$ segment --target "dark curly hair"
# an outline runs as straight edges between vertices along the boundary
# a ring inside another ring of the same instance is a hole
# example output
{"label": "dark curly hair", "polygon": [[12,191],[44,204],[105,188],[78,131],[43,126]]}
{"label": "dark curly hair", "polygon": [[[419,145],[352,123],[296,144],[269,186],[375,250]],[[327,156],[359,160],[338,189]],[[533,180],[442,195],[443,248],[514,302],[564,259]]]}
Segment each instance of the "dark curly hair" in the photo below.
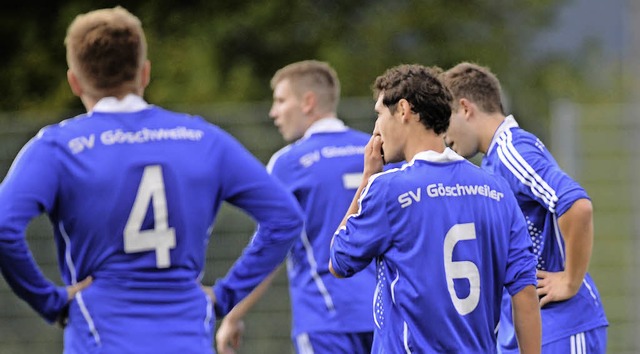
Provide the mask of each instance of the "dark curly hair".
{"label": "dark curly hair", "polygon": [[417,64],[404,64],[389,69],[382,75],[377,77],[372,88],[376,100],[380,93],[384,94],[382,103],[393,112],[395,112],[397,104],[403,98],[408,101],[411,106],[412,111],[419,115],[421,123],[428,129],[432,130],[437,134],[442,134],[448,129],[451,113],[452,95],[438,77],[442,71],[439,67],[427,67]]}

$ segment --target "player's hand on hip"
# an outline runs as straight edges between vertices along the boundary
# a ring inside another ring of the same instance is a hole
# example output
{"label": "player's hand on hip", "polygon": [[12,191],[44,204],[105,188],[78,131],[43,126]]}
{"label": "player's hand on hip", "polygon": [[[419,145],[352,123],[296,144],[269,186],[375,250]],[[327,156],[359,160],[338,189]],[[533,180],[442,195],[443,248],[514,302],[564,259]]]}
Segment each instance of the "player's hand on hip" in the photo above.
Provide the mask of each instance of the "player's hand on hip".
{"label": "player's hand on hip", "polygon": [[235,354],[235,350],[239,349],[245,329],[244,323],[242,319],[234,319],[228,316],[223,319],[219,328],[216,333],[216,349],[219,354]]}
{"label": "player's hand on hip", "polygon": [[78,293],[88,287],[92,282],[93,278],[89,275],[88,277],[79,282],[72,285],[66,287],[67,295],[67,304],[63,307],[56,320],[57,325],[61,328],[65,328],[68,322],[69,308],[69,303],[75,298]]}
{"label": "player's hand on hip", "polygon": [[209,298],[210,298],[211,302],[215,304],[216,300],[216,297],[212,287],[201,284],[201,286],[202,290],[206,293]]}
{"label": "player's hand on hip", "polygon": [[578,292],[580,285],[576,287],[571,285],[568,275],[564,272],[548,272],[539,270],[537,273],[538,282],[537,287],[537,293],[540,300],[540,306],[542,307],[551,302],[556,302],[569,299],[574,296]]}
{"label": "player's hand on hip", "polygon": [[71,301],[75,298],[76,294],[88,287],[92,282],[93,278],[89,276],[77,283],[69,286],[67,286],[68,301],[70,302]]}

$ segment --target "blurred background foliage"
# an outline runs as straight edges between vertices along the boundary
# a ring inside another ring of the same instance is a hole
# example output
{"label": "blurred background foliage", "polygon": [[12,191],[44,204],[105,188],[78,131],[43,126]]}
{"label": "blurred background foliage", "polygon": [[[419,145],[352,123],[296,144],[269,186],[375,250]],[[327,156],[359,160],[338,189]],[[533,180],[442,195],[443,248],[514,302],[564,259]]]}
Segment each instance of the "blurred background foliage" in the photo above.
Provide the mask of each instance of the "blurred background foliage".
{"label": "blurred background foliage", "polygon": [[[81,112],[81,102],[71,94],[66,81],[65,49],[63,43],[67,26],[77,14],[98,8],[122,5],[142,19],[149,44],[149,57],[152,63],[152,81],[145,95],[150,102],[170,107],[208,104],[214,102],[240,102],[270,100],[269,79],[275,70],[293,61],[313,58],[330,62],[336,69],[342,81],[343,96],[354,97],[369,96],[372,81],[388,67],[403,63],[417,63],[447,68],[461,61],[470,61],[489,66],[501,79],[508,97],[509,109],[529,129],[543,135],[547,130],[550,101],[559,98],[582,101],[607,100],[623,91],[619,73],[614,67],[603,67],[597,42],[585,45],[570,57],[539,50],[545,39],[538,34],[553,23],[557,10],[568,0],[497,0],[493,1],[403,0],[328,0],[210,1],[200,0],[164,1],[125,1],[35,0],[27,2],[12,2],[0,14],[0,99],[0,112],[32,111],[36,123],[48,123],[61,119],[46,112]],[[0,119],[10,120],[13,114],[4,114]]]}

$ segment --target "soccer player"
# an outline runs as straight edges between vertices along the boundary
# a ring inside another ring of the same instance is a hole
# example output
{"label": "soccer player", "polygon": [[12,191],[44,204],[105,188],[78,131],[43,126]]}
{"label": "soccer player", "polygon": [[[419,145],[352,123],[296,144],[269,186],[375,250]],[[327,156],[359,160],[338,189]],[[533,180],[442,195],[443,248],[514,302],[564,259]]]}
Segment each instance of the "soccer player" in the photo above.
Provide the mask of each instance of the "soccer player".
{"label": "soccer player", "polygon": [[[505,178],[516,196],[519,205],[526,219],[527,227],[537,258],[537,292],[540,298],[543,331],[542,348],[543,353],[606,353],[606,328],[608,324],[596,286],[587,272],[593,245],[593,225],[592,206],[587,192],[560,168],[543,143],[535,136],[519,127],[513,116],[505,116],[501,98],[501,88],[497,77],[487,68],[471,63],[463,62],[445,72],[441,77],[454,96],[453,112],[450,126],[446,134],[446,142],[459,154],[469,157],[479,152],[485,154],[482,164],[483,169]],[[505,294],[499,332],[499,345],[502,353],[517,353],[517,344],[514,336],[509,294]]]}
{"label": "soccer player", "polygon": [[[369,134],[348,128],[336,115],[340,92],[340,85],[336,72],[325,62],[310,60],[290,64],[277,71],[270,82],[273,92],[273,103],[270,114],[284,139],[290,144],[274,154],[267,167],[296,197],[305,214],[305,228],[287,258],[287,263],[292,311],[292,339],[296,353],[335,354],[349,354],[370,353],[374,323],[370,305],[375,287],[375,270],[373,264],[348,281],[342,281],[332,276],[328,270],[329,246],[332,235],[348,207],[360,181],[363,169],[364,148],[369,140]],[[216,335],[217,346],[220,353],[226,353],[237,347],[242,328],[240,320],[267,288],[262,285],[259,289],[234,309],[223,321]]]}
{"label": "soccer player", "polygon": [[[512,295],[518,335],[522,353],[538,353],[540,349],[540,318],[535,286],[535,260],[522,215],[511,192],[506,184],[478,168],[445,146],[442,136],[449,124],[451,95],[437,77],[438,69],[415,65],[401,65],[388,70],[375,80],[374,90],[377,119],[373,136],[366,147],[364,177],[356,195],[331,243],[330,268],[337,277],[351,277],[374,260],[377,265],[377,285],[374,302],[376,328],[372,353],[492,353],[496,351],[496,336],[494,331],[498,324],[503,288]],[[382,172],[383,162],[408,161],[403,167]]]}
{"label": "soccer player", "polygon": [[[69,26],[65,41],[69,68],[67,75],[72,92],[82,100],[87,113],[44,128],[22,149],[0,187],[0,267],[11,288],[47,321],[64,321],[64,353],[212,353],[215,317],[224,315],[281,263],[303,225],[301,210],[288,191],[266,173],[262,164],[228,134],[199,117],[169,111],[147,103],[142,97],[151,76],[144,33],[139,19],[121,7],[93,11],[77,16]],[[206,247],[214,219],[223,200],[248,212],[257,221],[258,227],[252,241],[224,279],[218,281],[213,288],[200,286],[200,278],[204,267]],[[25,229],[31,219],[44,212],[52,222],[62,278],[67,287],[57,286],[41,273],[30,253],[25,238]]]}

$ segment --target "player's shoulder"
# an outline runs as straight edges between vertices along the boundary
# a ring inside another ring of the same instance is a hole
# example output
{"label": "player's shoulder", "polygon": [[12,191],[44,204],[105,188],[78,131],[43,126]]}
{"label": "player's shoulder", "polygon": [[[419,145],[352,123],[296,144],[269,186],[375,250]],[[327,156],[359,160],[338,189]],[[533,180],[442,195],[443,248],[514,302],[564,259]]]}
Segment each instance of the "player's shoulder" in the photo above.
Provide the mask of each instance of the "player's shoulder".
{"label": "player's shoulder", "polygon": [[272,155],[267,165],[267,170],[272,171],[276,165],[282,164],[291,159],[292,144],[288,144],[277,151]]}
{"label": "player's shoulder", "polygon": [[449,184],[454,185],[485,186],[490,188],[493,190],[502,191],[511,190],[505,178],[486,169],[482,168],[467,160],[460,160],[449,163],[449,168],[445,165],[440,169],[434,171],[432,180],[439,180],[448,181]]}
{"label": "player's shoulder", "polygon": [[371,134],[370,134],[354,128],[349,128],[345,131],[349,134],[360,139],[366,140],[367,141],[371,138]]}
{"label": "player's shoulder", "polygon": [[345,131],[336,133],[331,139],[332,145],[337,145],[359,147],[364,151],[364,146],[366,146],[370,139],[371,135],[362,131],[351,128],[347,128]]}
{"label": "player's shoulder", "polygon": [[370,135],[355,129],[347,128],[347,129],[335,132],[320,132],[307,135],[294,142],[290,143],[273,154],[268,165],[273,168],[276,165],[286,165],[287,168],[308,167],[314,164],[323,158],[330,157],[358,155],[364,155],[364,149],[370,138]]}
{"label": "player's shoulder", "polygon": [[286,156],[291,151],[292,147],[292,145],[290,144],[288,144],[283,147],[277,150],[272,156],[274,158],[278,158],[282,156]]}
{"label": "player's shoulder", "polygon": [[534,134],[520,128],[516,127],[504,131],[496,137],[496,140],[483,160],[483,166],[493,169],[504,170],[505,173],[513,172],[514,168],[522,168],[518,166],[524,168],[528,165],[536,164],[541,162],[544,163],[552,158],[550,153],[542,141]]}
{"label": "player's shoulder", "polygon": [[210,120],[202,116],[185,112],[172,111],[158,106],[152,106],[152,110],[149,114],[153,115],[152,121],[156,121],[160,127],[167,127],[178,131],[185,130],[197,132],[201,136],[203,141],[211,142],[215,144],[226,143],[231,143],[240,144],[240,142],[230,133]]}
{"label": "player's shoulder", "polygon": [[267,165],[267,170],[271,172],[275,170],[290,172],[302,168],[310,167],[320,160],[321,148],[313,139],[303,138],[281,148],[272,155]]}
{"label": "player's shoulder", "polygon": [[528,149],[545,150],[546,148],[543,142],[534,134],[519,127],[514,127],[504,130],[497,138],[497,148],[502,149],[509,149],[524,150]]}
{"label": "player's shoulder", "polygon": [[309,134],[297,141],[297,143],[306,144],[322,144],[326,145],[335,144],[365,144],[370,140],[371,135],[362,131],[350,127],[346,127],[343,129],[332,131],[320,131]]}
{"label": "player's shoulder", "polygon": [[411,171],[411,165],[406,163],[395,167],[387,167],[382,171],[371,176],[368,181],[369,185],[375,185],[379,188],[387,189],[390,188],[400,187],[406,183],[406,182],[414,177],[413,173]]}
{"label": "player's shoulder", "polygon": [[508,182],[504,176],[488,168],[482,168],[474,164],[469,161],[465,161],[467,170],[463,175],[473,179],[479,183],[483,183],[489,185],[494,185],[502,189],[510,189]]}
{"label": "player's shoulder", "polygon": [[35,136],[33,140],[50,141],[54,141],[66,135],[75,131],[88,119],[89,115],[84,113],[63,120],[59,122],[46,125],[39,130]]}
{"label": "player's shoulder", "polygon": [[149,113],[155,117],[152,119],[157,119],[161,120],[172,121],[181,124],[196,126],[200,127],[204,129],[209,129],[215,131],[219,131],[224,132],[224,130],[212,122],[209,121],[202,116],[185,112],[174,111],[161,107],[153,105],[149,109]]}

